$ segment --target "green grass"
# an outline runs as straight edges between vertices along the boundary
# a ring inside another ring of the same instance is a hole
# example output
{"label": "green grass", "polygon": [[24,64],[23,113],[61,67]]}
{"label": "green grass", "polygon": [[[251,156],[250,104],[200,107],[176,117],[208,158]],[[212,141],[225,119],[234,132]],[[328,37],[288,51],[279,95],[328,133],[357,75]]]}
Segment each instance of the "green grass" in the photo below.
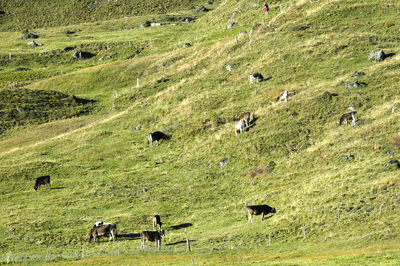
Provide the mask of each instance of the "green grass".
{"label": "green grass", "polygon": [[[173,244],[160,253],[150,250],[140,254],[138,238],[120,238],[123,257],[89,258],[75,263],[100,264],[104,262],[119,264],[173,263],[178,264],[190,263],[192,258],[208,264],[250,263],[295,264],[391,264],[398,260],[399,219],[397,213],[399,183],[398,170],[384,166],[391,159],[399,159],[399,112],[390,113],[392,107],[398,100],[398,82],[399,50],[395,35],[399,4],[394,1],[321,1],[274,1],[269,16],[262,15],[262,6],[254,7],[248,1],[216,2],[211,13],[199,14],[196,23],[175,22],[166,26],[141,29],[138,25],[145,20],[168,21],[168,17],[192,14],[190,9],[167,14],[124,18],[67,26],[56,26],[34,29],[42,35],[40,39],[54,55],[39,56],[46,47],[28,48],[18,32],[0,34],[7,41],[0,44],[1,64],[0,86],[9,88],[13,81],[32,92],[52,89],[54,83],[57,92],[96,101],[96,108],[90,115],[69,119],[54,113],[59,120],[37,125],[40,121],[4,132],[0,137],[0,176],[1,184],[0,250],[5,254],[11,250],[16,254],[44,254],[48,245],[60,260],[63,252],[79,252],[92,224],[98,220],[117,222],[120,235],[136,234],[151,227],[150,218],[155,212],[161,214],[167,233],[165,244]],[[258,216],[252,226],[247,223],[245,204],[267,204],[277,208],[277,214],[262,222]],[[248,110],[257,117],[254,127],[236,137],[233,129],[237,115]],[[338,126],[337,121],[351,104],[358,110],[358,126]],[[172,135],[172,139],[150,149],[147,141],[147,133],[160,129]],[[68,46],[76,46],[97,55],[91,59],[73,60],[70,53],[61,51]],[[35,177],[45,174],[52,175],[52,190],[33,191]],[[380,48],[392,56],[379,63],[368,62],[369,51]],[[248,84],[248,73],[261,72],[269,80],[252,85]],[[286,89],[297,94],[286,103],[275,103],[276,99]],[[113,243],[102,243],[95,247],[88,247],[88,252],[116,247]],[[193,239],[193,257],[185,252],[184,239]],[[240,36],[236,45],[234,36],[243,30],[249,31],[258,24],[252,36]],[[356,79],[368,85],[347,90],[346,85]],[[79,29],[77,36],[67,37],[66,28]],[[271,233],[273,246],[267,247],[266,233]],[[239,24],[228,31],[225,25],[235,20]],[[226,251],[227,239],[232,239],[233,251]],[[117,55],[108,60],[98,59],[113,53]],[[15,59],[7,60],[9,51],[15,52]],[[346,160],[341,157],[353,153],[354,159]],[[19,72],[14,69],[24,66],[30,70]],[[228,64],[234,69],[231,73],[224,68]],[[183,48],[185,42],[193,43],[191,47]],[[181,224],[190,225],[185,228],[174,229]],[[228,161],[225,167],[219,166],[222,160]],[[140,78],[140,88],[136,87],[136,78]],[[327,91],[338,96],[326,97]],[[303,238],[303,224],[308,237]],[[140,124],[143,130],[132,130]],[[279,14],[280,4],[284,12]]]}

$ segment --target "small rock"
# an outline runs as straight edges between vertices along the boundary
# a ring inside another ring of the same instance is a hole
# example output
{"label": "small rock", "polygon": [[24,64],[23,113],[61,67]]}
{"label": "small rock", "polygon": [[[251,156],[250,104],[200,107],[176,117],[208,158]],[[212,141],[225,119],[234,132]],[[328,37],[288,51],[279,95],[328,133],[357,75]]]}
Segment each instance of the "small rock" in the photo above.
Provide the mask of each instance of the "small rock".
{"label": "small rock", "polygon": [[194,11],[198,13],[207,12],[210,10],[208,9],[203,6],[199,7]]}
{"label": "small rock", "polygon": [[346,154],[342,156],[342,159],[348,160],[351,159],[355,159],[355,156],[351,154]]}
{"label": "small rock", "polygon": [[39,38],[39,36],[35,34],[31,33],[28,33],[24,35],[23,38],[24,39],[34,39]]}
{"label": "small rock", "polygon": [[236,25],[238,24],[235,22],[233,22],[227,25],[227,29],[230,29]]}
{"label": "small rock", "polygon": [[397,160],[391,159],[390,161],[386,163],[386,167],[390,168],[390,166],[391,168],[393,164],[397,170],[398,169],[400,168],[400,162]]}
{"label": "small rock", "polygon": [[74,52],[72,56],[73,58],[77,59],[82,58],[82,54],[81,51],[78,50]]}
{"label": "small rock", "polygon": [[140,24],[141,29],[142,28],[149,27],[151,26],[151,22],[149,21],[145,21],[144,23]]}
{"label": "small rock", "polygon": [[227,71],[231,72],[232,71],[232,67],[229,65],[227,65],[226,68]]}
{"label": "small rock", "polygon": [[384,60],[386,56],[384,52],[382,51],[384,50],[374,50],[372,51],[371,51],[369,56],[368,59],[368,60],[372,60],[374,62],[380,62]]}
{"label": "small rock", "polygon": [[136,126],[135,130],[139,130],[143,128],[142,127],[140,124]]}
{"label": "small rock", "polygon": [[185,48],[192,46],[190,43],[186,43],[182,46]]}
{"label": "small rock", "polygon": [[227,159],[223,159],[225,160],[219,162],[220,166],[221,167],[225,167],[227,163]]}
{"label": "small rock", "polygon": [[104,57],[100,57],[99,60],[99,61],[103,61],[104,59]]}
{"label": "small rock", "polygon": [[360,85],[360,84],[358,80],[355,81],[350,83],[346,85],[346,88],[350,89],[359,87]]}
{"label": "small rock", "polygon": [[27,43],[29,44],[28,45],[32,47],[42,46],[42,44],[38,43],[34,42],[36,41],[31,41]]}

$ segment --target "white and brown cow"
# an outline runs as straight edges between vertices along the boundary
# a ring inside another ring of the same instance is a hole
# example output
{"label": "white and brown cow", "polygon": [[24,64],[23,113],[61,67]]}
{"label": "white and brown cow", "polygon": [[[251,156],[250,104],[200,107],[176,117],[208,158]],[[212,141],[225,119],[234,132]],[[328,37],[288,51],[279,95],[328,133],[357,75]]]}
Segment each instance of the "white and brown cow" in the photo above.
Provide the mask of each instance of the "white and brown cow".
{"label": "white and brown cow", "polygon": [[245,126],[248,127],[249,127],[250,124],[251,114],[250,112],[246,112],[242,113],[238,118],[238,122],[239,121],[243,119],[245,122]]}
{"label": "white and brown cow", "polygon": [[117,235],[117,228],[116,224],[108,223],[104,223],[97,226],[95,225],[90,231],[89,237],[88,238],[88,242],[89,244],[93,238],[94,242],[95,245],[96,239],[98,239],[98,242],[100,242],[100,237],[103,236],[109,236],[110,240],[109,238],[110,242],[112,239],[114,242]]}

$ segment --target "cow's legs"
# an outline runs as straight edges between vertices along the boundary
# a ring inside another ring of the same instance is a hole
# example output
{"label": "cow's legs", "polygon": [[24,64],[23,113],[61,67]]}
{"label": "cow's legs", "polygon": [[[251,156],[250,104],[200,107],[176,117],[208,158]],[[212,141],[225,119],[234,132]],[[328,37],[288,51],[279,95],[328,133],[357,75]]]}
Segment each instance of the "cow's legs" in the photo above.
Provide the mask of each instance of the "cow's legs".
{"label": "cow's legs", "polygon": [[250,210],[248,210],[249,218],[248,222],[250,223],[250,221],[253,225],[252,214],[251,215]]}
{"label": "cow's legs", "polygon": [[263,211],[261,221],[265,220],[264,219],[264,213]]}

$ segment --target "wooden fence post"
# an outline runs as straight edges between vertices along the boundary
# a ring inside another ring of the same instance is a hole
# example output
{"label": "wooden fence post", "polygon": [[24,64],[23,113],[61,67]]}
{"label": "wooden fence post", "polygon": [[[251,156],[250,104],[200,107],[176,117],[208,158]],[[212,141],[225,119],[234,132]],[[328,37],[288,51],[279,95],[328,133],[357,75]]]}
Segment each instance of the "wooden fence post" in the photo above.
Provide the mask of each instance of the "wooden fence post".
{"label": "wooden fence post", "polygon": [[190,242],[189,238],[188,240],[187,238],[187,245],[188,251],[191,251]]}

